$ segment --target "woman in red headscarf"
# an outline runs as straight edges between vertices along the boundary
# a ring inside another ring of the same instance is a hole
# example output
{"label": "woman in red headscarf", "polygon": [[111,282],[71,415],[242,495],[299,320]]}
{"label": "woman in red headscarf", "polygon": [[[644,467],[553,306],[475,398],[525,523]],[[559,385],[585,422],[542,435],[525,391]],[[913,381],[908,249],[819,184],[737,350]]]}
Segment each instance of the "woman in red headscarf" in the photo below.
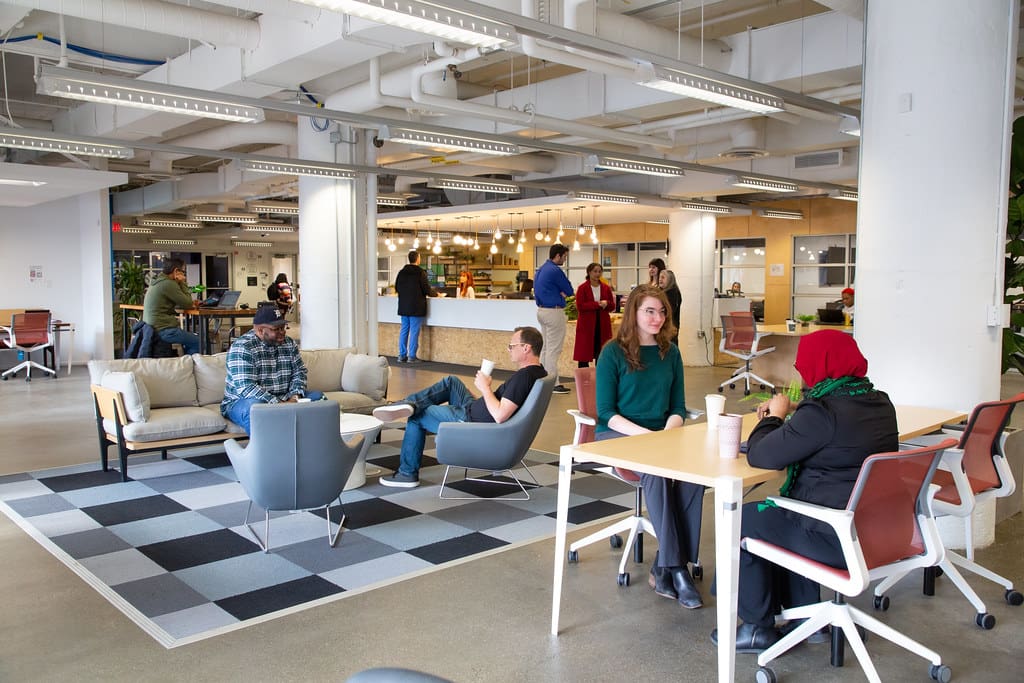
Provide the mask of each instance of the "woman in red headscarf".
{"label": "woman in red headscarf", "polygon": [[[758,408],[759,423],[748,438],[748,462],[755,467],[788,470],[780,495],[836,509],[845,508],[864,460],[874,453],[894,451],[898,449],[898,433],[895,410],[886,393],[876,390],[866,375],[868,364],[851,335],[837,330],[822,330],[802,337],[798,348],[795,365],[805,384],[804,397],[787,421],[791,408],[789,399],[780,393]],[[820,602],[818,584],[747,552],[741,550],[738,613],[744,623],[737,629],[737,652],[761,652],[782,637],[775,625],[775,616],[783,609]],[[744,506],[741,535],[768,541],[833,567],[845,567],[838,539],[828,526],[767,504],[751,503]]]}

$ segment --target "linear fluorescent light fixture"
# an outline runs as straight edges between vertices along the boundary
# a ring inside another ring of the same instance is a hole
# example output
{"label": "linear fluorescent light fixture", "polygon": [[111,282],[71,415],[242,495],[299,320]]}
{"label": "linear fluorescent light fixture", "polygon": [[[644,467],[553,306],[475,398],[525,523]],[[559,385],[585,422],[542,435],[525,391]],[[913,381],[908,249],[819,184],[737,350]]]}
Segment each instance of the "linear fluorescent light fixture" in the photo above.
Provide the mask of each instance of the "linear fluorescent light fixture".
{"label": "linear fluorescent light fixture", "polygon": [[761,209],[761,215],[767,218],[771,218],[793,220],[800,220],[804,217],[802,211],[792,211],[773,209]]}
{"label": "linear fluorescent light fixture", "polygon": [[277,215],[299,215],[299,207],[297,203],[289,202],[255,201],[247,204],[247,208],[249,212],[258,213],[263,213]]}
{"label": "linear fluorescent light fixture", "polygon": [[667,225],[671,224],[669,219],[656,219],[654,220],[645,221],[645,222],[651,224],[660,224]]}
{"label": "linear fluorescent light fixture", "polygon": [[718,104],[763,114],[779,112],[784,109],[784,101],[777,97],[756,91],[689,74],[669,68],[651,65],[646,65],[637,70],[642,75],[639,84],[675,94],[691,97]]}
{"label": "linear fluorescent light fixture", "polygon": [[121,232],[125,234],[153,234],[154,230],[152,228],[144,227],[139,227],[130,226],[121,228]]}
{"label": "linear fluorescent light fixture", "polygon": [[458,179],[441,179],[427,185],[429,186],[446,189],[473,191],[507,194],[519,194],[519,188],[516,184],[491,181],[470,180]]}
{"label": "linear fluorescent light fixture", "polygon": [[245,231],[267,233],[292,233],[296,232],[295,226],[290,225],[276,224],[258,223],[254,225],[246,225],[244,228]]}
{"label": "linear fluorescent light fixture", "polygon": [[837,199],[856,202],[859,201],[859,192],[852,190],[834,190],[829,193],[830,197]]}
{"label": "linear fluorescent light fixture", "polygon": [[428,34],[459,43],[481,47],[498,48],[517,42],[516,32],[512,26],[468,13],[451,9],[439,4],[417,0],[297,0],[302,3],[338,11],[375,22]]}
{"label": "linear fluorescent light fixture", "polygon": [[433,147],[495,155],[514,155],[520,152],[519,146],[514,144],[473,137],[443,134],[408,128],[398,128],[383,126],[378,133],[378,139],[418,146]]}
{"label": "linear fluorescent light fixture", "polygon": [[732,213],[732,208],[723,205],[705,202],[690,201],[680,203],[680,208],[686,210],[703,212],[717,214],[728,214]]}
{"label": "linear fluorescent light fixture", "polygon": [[240,240],[232,242],[234,246],[242,247],[255,248],[268,248],[273,246],[273,242],[247,241]]}
{"label": "linear fluorescent light fixture", "polygon": [[129,147],[107,143],[97,139],[21,129],[0,128],[0,146],[38,151],[53,152],[120,159],[132,159],[135,151]]}
{"label": "linear fluorescent light fixture", "polygon": [[241,164],[243,169],[257,172],[341,179],[352,179],[356,176],[355,172],[335,165],[304,162],[249,159],[242,159]]}
{"label": "linear fluorescent light fixture", "polygon": [[380,206],[403,207],[408,207],[408,199],[404,197],[378,195],[376,198],[376,204]]}
{"label": "linear fluorescent light fixture", "polygon": [[839,132],[853,136],[860,137],[861,135],[861,126],[858,118],[850,116],[843,116],[840,121]]}
{"label": "linear fluorescent light fixture", "polygon": [[773,192],[797,192],[798,186],[794,183],[760,178],[749,176],[731,176],[726,179],[727,183],[733,186],[755,189]]}
{"label": "linear fluorescent light fixture", "polygon": [[177,246],[192,246],[196,244],[196,241],[192,239],[153,239],[149,241],[154,245]]}
{"label": "linear fluorescent light fixture", "polygon": [[262,122],[265,118],[263,108],[232,102],[231,96],[155,82],[96,74],[50,65],[42,65],[37,75],[37,92],[51,96],[167,112],[237,122]]}
{"label": "linear fluorescent light fixture", "polygon": [[610,193],[581,191],[579,192],[570,193],[571,198],[581,200],[628,204],[638,204],[638,199],[634,196]]}
{"label": "linear fluorescent light fixture", "polygon": [[243,224],[253,224],[257,223],[259,219],[258,215],[252,213],[212,212],[193,212],[190,217],[195,221],[212,222]]}
{"label": "linear fluorescent light fixture", "polygon": [[638,174],[665,177],[677,177],[685,175],[684,169],[674,165],[649,162],[643,162],[620,158],[600,156],[596,158],[595,166],[596,170],[615,170]]}
{"label": "linear fluorescent light fixture", "polygon": [[203,223],[196,219],[174,218],[164,218],[145,217],[137,219],[137,225],[150,228],[172,228],[193,230],[203,228]]}

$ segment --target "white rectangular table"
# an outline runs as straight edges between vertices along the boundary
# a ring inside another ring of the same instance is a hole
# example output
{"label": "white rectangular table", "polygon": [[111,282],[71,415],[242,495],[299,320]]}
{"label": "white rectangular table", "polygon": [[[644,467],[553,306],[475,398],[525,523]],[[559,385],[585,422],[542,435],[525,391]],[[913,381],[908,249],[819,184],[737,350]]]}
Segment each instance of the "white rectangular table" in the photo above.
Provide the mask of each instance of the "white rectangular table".
{"label": "white rectangular table", "polygon": [[[718,679],[723,683],[735,680],[735,636],[737,616],[739,549],[743,487],[776,478],[781,472],[751,467],[744,456],[731,460],[721,459],[718,454],[717,434],[708,431],[706,422],[688,423],[683,428],[591,443],[579,446],[566,445],[560,448],[551,627],[551,634],[558,636],[562,582],[566,555],[567,516],[573,461],[594,462],[703,485],[714,489],[716,575],[717,579]],[[944,424],[960,420],[966,415],[962,412],[942,409],[897,406],[898,426],[901,440],[932,431]],[[743,418],[743,438],[747,437],[758,421],[752,412]]]}

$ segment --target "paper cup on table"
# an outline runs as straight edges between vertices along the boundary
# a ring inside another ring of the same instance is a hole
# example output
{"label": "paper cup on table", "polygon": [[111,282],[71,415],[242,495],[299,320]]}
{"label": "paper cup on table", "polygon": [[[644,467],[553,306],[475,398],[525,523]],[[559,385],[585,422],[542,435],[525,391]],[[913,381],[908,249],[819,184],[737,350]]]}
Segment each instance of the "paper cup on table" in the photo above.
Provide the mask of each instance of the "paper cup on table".
{"label": "paper cup on table", "polygon": [[491,376],[492,373],[495,366],[495,362],[487,359],[483,359],[481,363],[480,371],[487,376]]}
{"label": "paper cup on table", "polygon": [[738,457],[742,424],[742,416],[737,414],[721,414],[718,419],[718,431],[719,453],[721,458],[734,459]]}
{"label": "paper cup on table", "polygon": [[793,320],[788,320],[786,321],[787,329],[790,332],[795,332],[796,328],[796,322]]}
{"label": "paper cup on table", "polygon": [[724,412],[726,397],[719,394],[710,394],[705,396],[707,421],[709,429],[715,429],[718,425],[719,415]]}

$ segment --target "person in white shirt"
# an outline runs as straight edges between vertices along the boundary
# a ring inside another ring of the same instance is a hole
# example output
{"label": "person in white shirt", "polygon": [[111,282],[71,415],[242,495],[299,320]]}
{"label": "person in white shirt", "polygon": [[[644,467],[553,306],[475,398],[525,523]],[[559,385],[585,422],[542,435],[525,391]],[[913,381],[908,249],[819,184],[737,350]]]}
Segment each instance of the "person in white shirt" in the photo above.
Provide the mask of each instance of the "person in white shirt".
{"label": "person in white shirt", "polygon": [[851,288],[844,288],[841,293],[841,301],[843,305],[842,311],[843,309],[844,314],[848,315],[851,320],[854,316],[854,303],[855,291]]}
{"label": "person in white shirt", "polygon": [[459,276],[458,287],[456,297],[459,298],[475,298],[474,280],[471,272],[467,270],[463,270]]}

